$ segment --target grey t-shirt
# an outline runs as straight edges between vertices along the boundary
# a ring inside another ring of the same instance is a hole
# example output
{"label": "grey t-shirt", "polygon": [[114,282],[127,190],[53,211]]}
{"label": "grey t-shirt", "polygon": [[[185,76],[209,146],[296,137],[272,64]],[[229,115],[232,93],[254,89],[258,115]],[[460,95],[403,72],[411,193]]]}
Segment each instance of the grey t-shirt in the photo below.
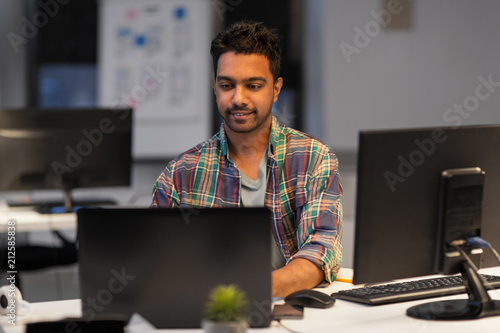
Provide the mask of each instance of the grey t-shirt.
{"label": "grey t-shirt", "polygon": [[[266,149],[259,164],[259,176],[257,180],[253,180],[241,172],[242,183],[241,194],[241,202],[243,207],[263,207],[264,205],[266,188],[267,170],[267,151]],[[286,262],[273,236],[271,238],[272,244],[271,248],[272,264],[273,269],[277,269],[283,267]]]}

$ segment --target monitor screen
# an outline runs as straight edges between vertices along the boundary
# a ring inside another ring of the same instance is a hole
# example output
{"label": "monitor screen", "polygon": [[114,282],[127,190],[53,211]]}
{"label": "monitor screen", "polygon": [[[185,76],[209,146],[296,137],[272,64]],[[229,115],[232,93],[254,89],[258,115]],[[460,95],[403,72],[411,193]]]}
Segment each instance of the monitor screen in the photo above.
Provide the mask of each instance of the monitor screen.
{"label": "monitor screen", "polygon": [[[483,190],[481,236],[496,248],[500,248],[500,159],[498,151],[500,144],[500,126],[494,125],[466,126],[455,128],[435,128],[365,131],[360,132],[359,138],[357,200],[355,234],[354,272],[353,283],[373,283],[405,278],[422,276],[437,273],[438,250],[440,185],[442,171],[449,169],[479,167],[485,174],[485,181]],[[499,265],[494,256],[486,250],[481,261],[482,267],[490,267]]]}
{"label": "monitor screen", "polygon": [[130,186],[132,123],[132,109],[108,109],[84,108],[72,109],[59,108],[57,109],[34,109],[0,110],[0,161],[0,191],[14,191],[52,189],[60,189],[67,191],[76,188],[93,187]]}

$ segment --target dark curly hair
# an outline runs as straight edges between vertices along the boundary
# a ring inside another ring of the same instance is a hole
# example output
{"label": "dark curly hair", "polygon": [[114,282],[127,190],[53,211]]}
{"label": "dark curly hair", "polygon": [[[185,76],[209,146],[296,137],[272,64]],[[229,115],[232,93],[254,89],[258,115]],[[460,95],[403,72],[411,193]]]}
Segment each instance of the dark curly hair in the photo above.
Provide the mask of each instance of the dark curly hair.
{"label": "dark curly hair", "polygon": [[232,24],[218,34],[212,42],[210,52],[213,58],[214,76],[217,73],[218,61],[221,55],[227,52],[231,52],[247,54],[258,54],[263,55],[269,60],[270,68],[274,81],[278,79],[280,72],[281,50],[280,39],[276,30],[267,28],[262,22],[241,21]]}

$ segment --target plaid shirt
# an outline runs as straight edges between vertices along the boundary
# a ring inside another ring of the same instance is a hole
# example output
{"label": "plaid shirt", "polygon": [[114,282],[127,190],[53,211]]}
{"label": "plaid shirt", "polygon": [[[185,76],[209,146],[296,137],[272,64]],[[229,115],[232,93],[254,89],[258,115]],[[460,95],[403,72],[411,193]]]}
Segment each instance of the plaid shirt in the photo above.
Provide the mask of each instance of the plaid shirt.
{"label": "plaid shirt", "polygon": [[[274,237],[287,262],[297,258],[306,258],[324,271],[326,282],[334,282],[342,262],[342,188],[339,180],[338,161],[330,149],[313,137],[279,124],[273,116],[268,150],[267,173],[267,186],[265,200],[265,206],[271,210],[273,218],[272,224]],[[220,131],[210,139],[183,153],[170,162],[155,184],[152,202],[152,207],[234,207],[240,206],[241,177],[240,172],[228,155],[228,148],[223,124]]]}

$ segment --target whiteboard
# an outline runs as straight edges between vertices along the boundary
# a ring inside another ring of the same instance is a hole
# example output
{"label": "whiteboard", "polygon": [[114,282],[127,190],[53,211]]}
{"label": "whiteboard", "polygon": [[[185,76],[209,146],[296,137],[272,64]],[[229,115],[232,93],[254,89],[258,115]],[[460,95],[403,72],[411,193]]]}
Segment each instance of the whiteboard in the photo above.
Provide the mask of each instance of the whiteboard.
{"label": "whiteboard", "polygon": [[104,107],[115,107],[128,106],[134,108],[134,128],[133,151],[134,158],[170,158],[208,138],[210,129],[211,97],[211,76],[210,43],[213,38],[211,1],[207,0],[101,0],[99,4],[98,99],[98,105]]}

